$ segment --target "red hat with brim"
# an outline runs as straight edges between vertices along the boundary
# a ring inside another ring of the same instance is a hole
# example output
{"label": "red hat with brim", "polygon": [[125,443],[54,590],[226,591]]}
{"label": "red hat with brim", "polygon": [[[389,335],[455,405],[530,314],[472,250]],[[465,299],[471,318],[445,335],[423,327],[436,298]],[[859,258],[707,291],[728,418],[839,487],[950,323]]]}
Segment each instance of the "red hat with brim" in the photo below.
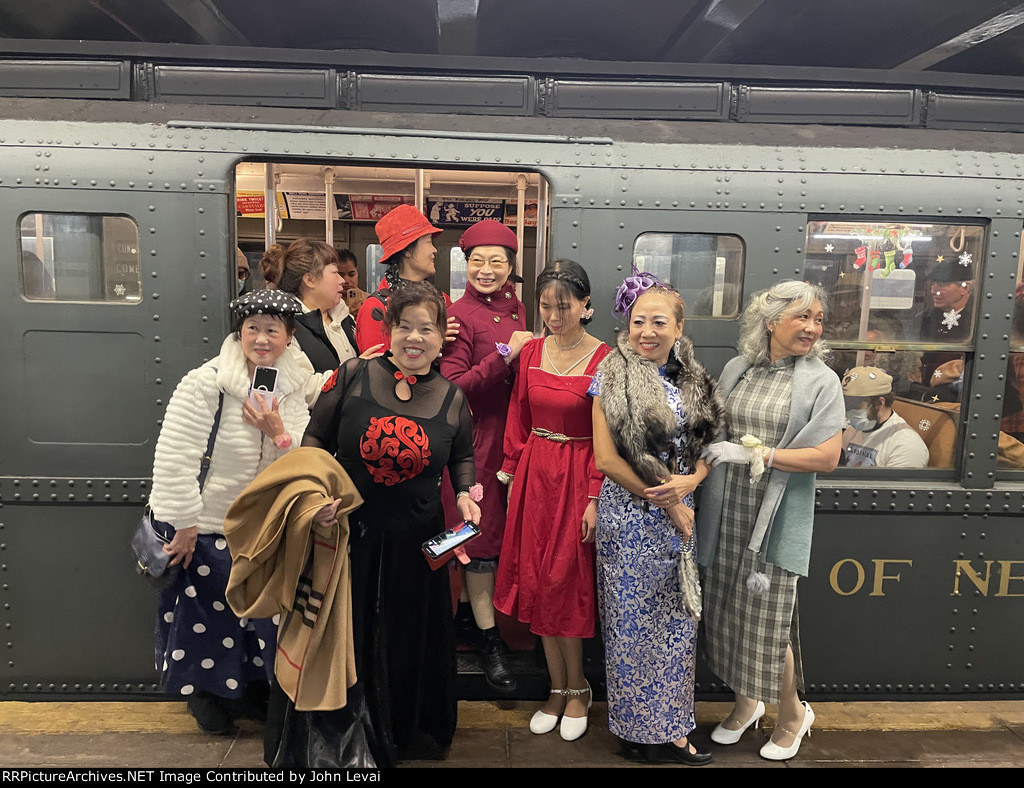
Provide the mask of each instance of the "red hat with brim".
{"label": "red hat with brim", "polygon": [[471,249],[478,246],[498,246],[510,248],[514,253],[518,251],[518,240],[516,234],[502,223],[488,218],[473,225],[464,232],[459,241],[459,246],[466,254]]}
{"label": "red hat with brim", "polygon": [[442,230],[431,225],[426,216],[412,205],[402,204],[385,214],[375,225],[376,234],[383,248],[382,259],[386,259],[408,247],[422,236],[441,234]]}

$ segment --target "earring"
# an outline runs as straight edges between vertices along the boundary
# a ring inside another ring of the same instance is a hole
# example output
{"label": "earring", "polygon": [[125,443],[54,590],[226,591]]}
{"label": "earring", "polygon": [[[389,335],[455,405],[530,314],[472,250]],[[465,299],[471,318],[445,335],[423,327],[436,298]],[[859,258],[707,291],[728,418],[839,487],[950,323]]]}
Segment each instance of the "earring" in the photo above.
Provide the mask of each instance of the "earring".
{"label": "earring", "polygon": [[680,359],[681,347],[681,338],[676,340],[673,347],[674,353],[677,359]]}

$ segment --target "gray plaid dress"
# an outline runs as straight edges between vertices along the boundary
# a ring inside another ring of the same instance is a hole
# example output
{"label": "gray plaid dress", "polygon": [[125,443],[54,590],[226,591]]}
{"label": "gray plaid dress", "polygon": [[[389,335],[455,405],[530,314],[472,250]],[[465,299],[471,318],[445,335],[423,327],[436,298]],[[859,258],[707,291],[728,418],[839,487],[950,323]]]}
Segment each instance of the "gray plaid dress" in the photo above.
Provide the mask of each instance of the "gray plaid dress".
{"label": "gray plaid dress", "polygon": [[[748,465],[730,464],[727,470],[725,494],[719,538],[713,563],[707,570],[704,592],[704,613],[709,661],[713,671],[736,692],[767,703],[778,702],[787,645],[792,645],[795,659],[797,687],[803,689],[796,603],[797,575],[775,566],[761,563],[758,568],[770,577],[770,589],[762,595],[754,595],[745,584],[758,562],[747,546],[771,470],[767,470],[756,485],[750,485]],[[737,443],[744,434],[755,435],[767,446],[776,446],[785,431],[789,415],[795,356],[770,364],[750,366],[728,397],[726,405],[730,440]]]}

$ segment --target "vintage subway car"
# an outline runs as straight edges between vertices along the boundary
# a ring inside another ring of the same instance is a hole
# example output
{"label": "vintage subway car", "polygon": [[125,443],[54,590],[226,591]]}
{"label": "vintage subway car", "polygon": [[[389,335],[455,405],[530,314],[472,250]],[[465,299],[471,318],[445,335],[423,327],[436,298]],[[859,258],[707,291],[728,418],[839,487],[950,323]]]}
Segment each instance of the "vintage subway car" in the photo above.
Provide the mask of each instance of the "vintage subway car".
{"label": "vintage subway car", "polygon": [[[939,84],[796,84],[666,73],[643,79],[616,74],[514,71],[442,74],[355,64],[347,68],[135,57],[0,61],[0,327],[0,423],[0,696],[7,699],[143,697],[157,693],[152,651],[154,596],[133,571],[127,542],[147,496],[155,440],[169,395],[183,374],[214,354],[228,327],[227,303],[236,291],[235,246],[256,258],[268,238],[325,237],[358,255],[364,284],[376,285],[372,212],[400,200],[418,201],[442,224],[437,284],[458,291],[459,256],[448,254],[468,220],[497,210],[523,226],[524,301],[543,261],[567,256],[582,261],[594,281],[595,333],[610,342],[616,326],[610,312],[613,293],[633,261],[671,280],[689,304],[686,325],[700,359],[716,374],[735,352],[738,313],[748,295],[784,278],[814,279],[830,293],[827,331],[837,373],[868,361],[890,369],[898,387],[895,407],[929,447],[928,468],[846,467],[818,478],[818,507],[811,573],[801,584],[799,602],[809,695],[834,699],[1020,697],[1024,687],[1024,418],[1016,362],[1024,338],[1016,329],[1024,197],[1024,97]],[[933,285],[953,281],[966,296],[963,308],[943,307]],[[706,698],[724,689],[705,671],[697,689]]]}

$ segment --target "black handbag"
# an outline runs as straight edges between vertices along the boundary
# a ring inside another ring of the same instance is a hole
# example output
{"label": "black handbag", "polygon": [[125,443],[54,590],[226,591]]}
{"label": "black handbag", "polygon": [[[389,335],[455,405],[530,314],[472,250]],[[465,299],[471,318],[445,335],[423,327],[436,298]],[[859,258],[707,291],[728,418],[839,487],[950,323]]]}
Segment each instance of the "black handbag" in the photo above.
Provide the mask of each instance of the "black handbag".
{"label": "black handbag", "polygon": [[[156,592],[161,592],[174,583],[181,568],[180,564],[169,566],[170,557],[163,551],[163,547],[169,544],[174,534],[174,528],[170,524],[156,520],[148,503],[131,539],[131,548],[136,561],[135,571],[146,579]],[[221,392],[212,428],[197,478],[201,494],[208,473],[220,420],[224,397]]]}
{"label": "black handbag", "polygon": [[173,527],[154,519],[148,504],[138,524],[131,540],[131,547],[136,560],[136,572],[144,576],[156,592],[161,592],[173,584],[180,569],[180,565],[169,566],[170,556],[163,551],[162,547],[171,541],[163,534],[169,531],[173,534]]}

